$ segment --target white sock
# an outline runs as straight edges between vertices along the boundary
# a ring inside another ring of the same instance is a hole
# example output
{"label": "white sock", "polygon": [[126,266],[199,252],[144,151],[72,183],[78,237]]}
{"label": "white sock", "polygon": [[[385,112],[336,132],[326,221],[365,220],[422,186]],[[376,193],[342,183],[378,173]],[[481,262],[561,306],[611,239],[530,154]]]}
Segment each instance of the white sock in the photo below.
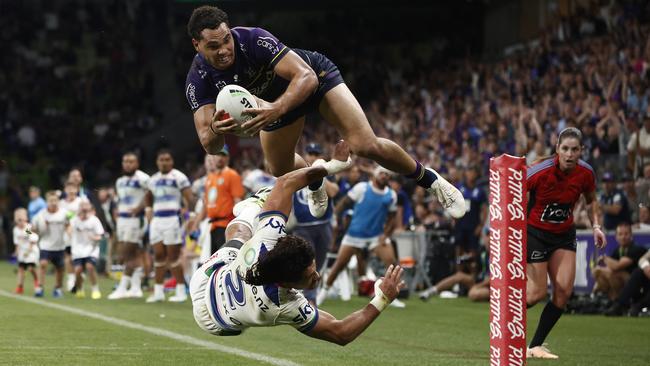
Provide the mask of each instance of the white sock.
{"label": "white sock", "polygon": [[154,287],[154,296],[159,297],[164,297],[164,284],[155,284]]}
{"label": "white sock", "polygon": [[131,278],[131,289],[141,289],[141,282],[143,271],[142,267],[137,267],[134,271]]}
{"label": "white sock", "polygon": [[92,285],[92,290],[93,292],[97,291],[98,293],[99,289],[99,287],[96,283],[95,285]]}
{"label": "white sock", "polygon": [[186,287],[184,283],[180,284],[177,284],[176,287],[176,295],[179,296],[185,296],[186,294]]}
{"label": "white sock", "polygon": [[131,282],[131,276],[123,275],[122,276],[117,290],[126,291],[128,287],[128,286]]}

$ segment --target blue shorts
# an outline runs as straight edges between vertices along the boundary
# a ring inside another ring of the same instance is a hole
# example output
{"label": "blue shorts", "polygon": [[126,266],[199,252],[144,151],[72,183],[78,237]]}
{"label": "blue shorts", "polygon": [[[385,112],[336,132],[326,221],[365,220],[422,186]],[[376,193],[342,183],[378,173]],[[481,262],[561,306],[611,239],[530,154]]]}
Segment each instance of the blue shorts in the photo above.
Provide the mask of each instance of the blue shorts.
{"label": "blue shorts", "polygon": [[64,266],[64,250],[56,251],[41,250],[40,253],[40,260],[46,260],[50,262],[57,268],[63,268]]}
{"label": "blue shorts", "polygon": [[309,64],[316,74],[319,82],[317,88],[311,96],[301,104],[292,110],[283,115],[276,121],[266,126],[263,130],[268,131],[276,130],[291,124],[309,113],[317,111],[321,101],[327,92],[338,85],[344,83],[344,81],[337,66],[325,56],[317,52],[298,49],[291,49],[298,54],[303,60]]}
{"label": "blue shorts", "polygon": [[83,268],[85,267],[86,263],[89,263],[94,264],[92,265],[96,267],[96,265],[97,259],[93,257],[83,257],[85,258],[81,258],[73,259],[73,264],[75,267],[80,266]]}

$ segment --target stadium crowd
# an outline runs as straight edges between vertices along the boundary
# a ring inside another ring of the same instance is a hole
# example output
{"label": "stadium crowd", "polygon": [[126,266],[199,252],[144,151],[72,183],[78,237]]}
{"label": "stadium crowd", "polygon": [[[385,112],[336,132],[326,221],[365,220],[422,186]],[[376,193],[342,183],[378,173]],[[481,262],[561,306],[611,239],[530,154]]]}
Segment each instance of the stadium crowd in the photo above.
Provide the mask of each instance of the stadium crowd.
{"label": "stadium crowd", "polygon": [[[505,153],[526,157],[529,164],[552,153],[560,130],[573,125],[583,132],[585,148],[583,158],[596,169],[605,216],[604,226],[624,248],[630,243],[622,232],[628,222],[634,230],[650,227],[650,74],[650,7],[640,2],[613,2],[579,9],[571,17],[559,18],[540,33],[536,40],[510,48],[509,54],[496,62],[483,62],[468,58],[449,62],[444,68],[396,68],[380,63],[342,63],[341,72],[355,71],[351,84],[362,89],[362,75],[385,75],[383,84],[374,85],[366,95],[365,112],[377,135],[390,137],[426,166],[430,166],[459,183],[472,204],[464,221],[456,222],[443,214],[442,208],[421,189],[395,178],[391,185],[398,195],[396,205],[400,207],[396,231],[448,228],[457,248],[453,261],[459,264],[454,283],[444,282],[425,291],[424,298],[450,288],[456,283],[465,284],[466,290],[485,281],[481,268],[481,241],[485,238],[486,175],[490,158]],[[38,33],[27,44],[17,41],[24,26],[16,23],[30,17],[2,18],[4,32],[0,36],[13,56],[0,59],[0,66],[9,71],[0,75],[0,85],[20,87],[21,95],[6,87],[0,93],[0,132],[5,142],[0,148],[1,155],[11,159],[0,166],[0,211],[7,213],[28,204],[26,187],[63,188],[60,178],[69,167],[64,162],[75,162],[91,169],[95,181],[105,184],[118,175],[121,153],[137,145],[134,138],[156,127],[156,113],[152,100],[151,75],[140,65],[148,60],[138,37],[128,37],[139,29],[133,19],[144,14],[141,8],[118,3],[105,7],[85,3],[75,11],[65,11],[65,5],[52,5],[45,12],[45,27],[34,26]],[[273,179],[259,168],[260,151],[253,146],[231,157],[231,165],[243,178],[249,194]],[[370,162],[358,160],[354,169],[336,178],[339,190],[333,205],[358,182],[372,178],[376,173]],[[309,142],[322,149],[338,139],[332,127],[314,120],[305,130],[300,149],[307,152]],[[132,43],[103,42],[101,33],[78,31],[89,27],[91,21],[117,22],[101,26],[125,33]],[[105,210],[106,203],[116,198],[116,192],[107,188],[101,196],[91,199],[97,212]],[[641,288],[648,288],[636,266],[639,250],[625,269]],[[579,229],[590,226],[583,204],[574,211]],[[603,290],[609,280],[600,280],[601,288],[612,301],[625,292],[623,283],[617,284],[618,291]],[[211,168],[203,166],[186,174],[195,182]],[[26,13],[33,9],[15,2],[13,11]],[[342,238],[344,220],[338,217],[338,241]],[[4,233],[9,233],[9,214],[3,215]],[[620,314],[628,301],[609,313]],[[53,144],[48,141],[70,141],[74,135],[74,143]],[[618,250],[617,262],[629,252]],[[102,221],[110,234],[110,218]],[[102,17],[108,11],[124,16]],[[9,171],[8,166],[19,167],[25,171]],[[73,42],[82,47],[68,47],[66,42]],[[603,268],[612,267],[603,259]],[[201,198],[200,188],[194,194]],[[479,265],[466,265],[473,260]]]}

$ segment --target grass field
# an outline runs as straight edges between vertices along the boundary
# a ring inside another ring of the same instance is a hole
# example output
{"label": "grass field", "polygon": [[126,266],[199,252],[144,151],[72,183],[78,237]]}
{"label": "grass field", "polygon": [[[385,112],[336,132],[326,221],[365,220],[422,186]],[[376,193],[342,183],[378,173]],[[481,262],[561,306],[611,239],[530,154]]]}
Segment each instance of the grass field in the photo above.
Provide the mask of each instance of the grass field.
{"label": "grass field", "polygon": [[[118,301],[79,299],[68,296],[62,299],[51,299],[52,277],[48,278],[46,297],[42,301],[33,299],[31,281],[26,284],[24,299],[9,294],[15,287],[14,266],[0,262],[0,364],[15,365],[105,365],[109,364],[130,365],[208,365],[265,365],[271,363],[283,365],[489,365],[488,355],[487,304],[475,304],[463,299],[450,300],[434,299],[425,304],[415,299],[407,301],[407,309],[389,309],[358,339],[344,348],[306,337],[289,327],[249,329],[239,337],[214,337],[202,332],[193,321],[190,303],[180,304],[167,303],[145,304],[143,300],[122,300]],[[531,360],[528,365],[647,365],[650,353],[650,319],[608,318],[597,316],[564,316],[548,340],[550,348],[562,357],[557,361]],[[366,299],[353,298],[350,302],[329,301],[322,308],[340,317],[368,303]],[[529,326],[534,328],[542,307],[538,306],[529,311]],[[104,297],[111,291],[112,280],[102,279],[101,284]],[[176,339],[150,333],[161,333],[161,329]],[[257,356],[273,357],[261,362]]]}

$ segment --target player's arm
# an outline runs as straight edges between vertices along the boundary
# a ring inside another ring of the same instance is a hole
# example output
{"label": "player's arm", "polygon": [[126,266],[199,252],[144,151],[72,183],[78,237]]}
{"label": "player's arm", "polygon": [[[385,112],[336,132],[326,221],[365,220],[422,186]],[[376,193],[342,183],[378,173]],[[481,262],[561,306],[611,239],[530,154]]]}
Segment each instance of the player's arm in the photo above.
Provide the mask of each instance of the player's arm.
{"label": "player's arm", "polygon": [[131,214],[132,216],[136,216],[140,214],[146,207],[151,207],[153,203],[153,195],[151,191],[147,190],[143,198],[139,204],[131,210]]}
{"label": "player's arm", "polygon": [[599,223],[599,219],[602,214],[601,209],[594,190],[594,191],[584,193],[585,201],[587,205],[588,211],[588,215],[590,219],[593,230],[594,238],[596,247],[601,248],[605,247],[606,243],[606,238],[603,232]]}
{"label": "player's arm", "polygon": [[189,186],[181,190],[182,195],[185,205],[186,208],[187,206],[188,211],[192,212],[193,211],[195,206],[196,200],[192,191],[190,187]]}
{"label": "player's arm", "polygon": [[238,127],[233,118],[225,118],[226,114],[224,110],[216,110],[215,104],[210,103],[200,107],[195,111],[193,115],[195,126],[200,142],[204,149],[209,154],[216,155],[223,147],[225,143],[224,134],[232,132]]}
{"label": "player's arm", "polygon": [[256,116],[243,124],[242,127],[245,133],[252,135],[258,132],[264,127],[270,123],[278,120],[281,116],[290,111],[305,101],[315,90],[318,85],[318,80],[315,73],[308,64],[293,51],[289,51],[274,67],[274,72],[280,77],[290,81],[284,93],[273,102],[268,102],[257,98],[259,107],[245,110],[242,112]]}
{"label": "player's arm", "polygon": [[305,334],[311,337],[320,339],[343,346],[355,340],[380,314],[397,296],[400,290],[406,284],[400,279],[403,272],[402,267],[390,265],[386,271],[385,276],[378,285],[375,286],[375,296],[368,305],[340,320],[323,310],[319,310],[319,317],[317,322],[313,329]]}
{"label": "player's arm", "polygon": [[292,205],[293,193],[313,182],[348,168],[350,164],[349,155],[349,147],[346,142],[342,141],[336,145],[332,160],[316,167],[308,167],[292,171],[278,178],[269,196],[265,202],[262,211],[278,211],[288,216],[291,210]]}

